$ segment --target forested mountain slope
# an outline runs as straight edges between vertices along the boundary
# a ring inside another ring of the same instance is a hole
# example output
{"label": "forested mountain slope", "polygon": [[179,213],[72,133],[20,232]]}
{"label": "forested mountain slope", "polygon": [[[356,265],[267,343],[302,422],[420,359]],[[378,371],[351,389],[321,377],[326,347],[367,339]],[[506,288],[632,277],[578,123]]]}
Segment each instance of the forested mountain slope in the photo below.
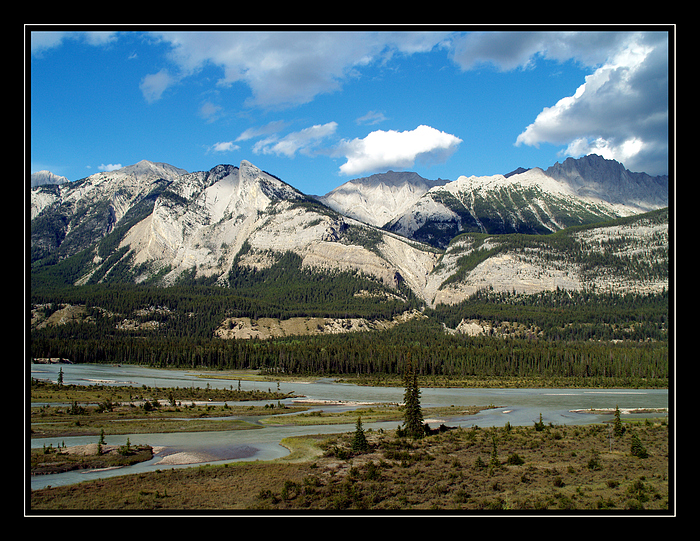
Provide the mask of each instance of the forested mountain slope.
{"label": "forested mountain slope", "polygon": [[655,293],[669,289],[669,213],[666,209],[592,225],[568,228],[549,235],[490,235],[479,233],[466,233],[455,238],[442,256],[439,265],[432,271],[431,282],[435,287],[432,303],[454,304],[483,289],[501,292],[514,292],[531,294],[559,289],[579,291]]}
{"label": "forested mountain slope", "polygon": [[652,177],[643,173],[631,173],[615,160],[607,160],[595,154],[577,160],[570,158],[547,169],[535,168],[508,175],[495,175],[486,177],[462,176],[455,181],[431,188],[408,209],[385,224],[385,228],[409,238],[443,248],[457,235],[464,232],[477,232],[495,234],[521,233],[526,234],[548,234],[567,227],[590,224],[613,218],[628,216],[662,208],[668,206],[668,176]]}
{"label": "forested mountain slope", "polygon": [[[520,205],[516,216],[537,215],[541,228],[489,231],[483,212],[474,231],[454,229],[440,243],[419,241],[344,215],[245,161],[239,167],[220,165],[207,172],[188,173],[168,165],[146,162],[72,183],[40,186],[31,191],[30,357],[66,358],[74,362],[133,362],[162,366],[199,366],[258,369],[296,373],[400,374],[409,350],[422,374],[462,377],[508,376],[586,378],[585,384],[630,385],[667,384],[670,268],[669,208],[642,213],[641,203],[590,203],[606,210],[599,215],[570,214],[570,208],[594,208],[569,194],[556,213],[546,183],[563,182],[551,179],[530,185],[531,203]],[[473,209],[478,199],[474,178],[432,187],[421,195],[467,193],[451,190],[471,184]],[[542,170],[495,178],[494,183],[523,187],[523,177],[542,178]],[[575,162],[558,172],[580,184]],[[606,183],[586,184],[599,198]],[[514,187],[499,200],[518,201]],[[625,206],[626,218],[607,212]],[[422,231],[448,231],[434,223]]]}

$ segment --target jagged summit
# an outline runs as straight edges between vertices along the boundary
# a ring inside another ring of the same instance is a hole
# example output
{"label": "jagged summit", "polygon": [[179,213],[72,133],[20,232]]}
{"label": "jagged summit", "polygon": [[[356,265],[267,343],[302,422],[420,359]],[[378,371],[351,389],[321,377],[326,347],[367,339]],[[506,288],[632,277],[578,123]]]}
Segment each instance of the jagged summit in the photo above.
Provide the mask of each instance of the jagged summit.
{"label": "jagged summit", "polygon": [[668,175],[653,177],[645,173],[636,173],[625,169],[623,165],[615,160],[607,159],[595,154],[591,154],[577,159],[568,158],[562,163],[557,163],[547,169],[546,174],[550,177],[565,183],[579,196],[604,201],[608,203],[634,207],[643,212],[662,207],[668,205]]}
{"label": "jagged summit", "polygon": [[631,173],[616,161],[603,159],[599,156],[588,156],[577,160],[571,158],[544,171],[537,167],[502,175],[460,177],[456,180],[429,190],[401,215],[397,215],[385,227],[404,236],[444,248],[461,232],[548,234],[564,228],[658,209],[668,205],[668,177],[654,177],[641,173]]}
{"label": "jagged summit", "polygon": [[518,167],[518,168],[514,170],[509,173],[506,173],[504,176],[507,178],[514,175],[524,173],[531,169],[529,168]]}
{"label": "jagged summit", "polygon": [[47,185],[60,184],[69,182],[69,179],[63,176],[58,175],[46,170],[42,170],[35,173],[31,174],[30,179],[30,186],[33,188],[42,185]]}
{"label": "jagged summit", "polygon": [[[99,173],[75,182],[31,189],[31,255],[33,276],[60,277],[62,284],[83,284],[119,280],[167,285],[192,278],[226,286],[244,269],[264,270],[279,264],[290,253],[300,270],[331,276],[338,272],[358,273],[396,291],[406,287],[426,303],[451,302],[443,286],[457,270],[462,252],[478,249],[458,235],[466,232],[547,234],[563,228],[639,213],[645,204],[659,209],[669,203],[663,197],[664,178],[633,173],[594,158],[582,163],[566,161],[553,170],[532,169],[510,175],[462,176],[454,181],[429,181],[414,173],[390,172],[350,181],[322,197],[310,197],[244,159],[238,166],[221,164],[208,171],[187,172],[179,168],[145,160],[115,171]],[[578,270],[568,270],[558,278],[543,283],[540,270],[523,270],[521,261],[509,276],[529,276],[526,288],[582,287],[583,281],[569,277]],[[653,201],[645,200],[648,189],[654,188]],[[484,283],[498,283],[485,274]],[[592,170],[599,172],[589,181]]]}

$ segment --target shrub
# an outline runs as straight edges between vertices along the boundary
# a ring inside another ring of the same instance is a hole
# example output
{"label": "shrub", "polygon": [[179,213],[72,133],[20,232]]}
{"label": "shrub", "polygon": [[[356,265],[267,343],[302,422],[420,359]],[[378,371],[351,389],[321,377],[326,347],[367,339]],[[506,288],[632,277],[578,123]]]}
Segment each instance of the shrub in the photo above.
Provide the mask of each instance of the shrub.
{"label": "shrub", "polygon": [[379,467],[372,461],[367,463],[363,476],[364,480],[375,480],[380,478],[381,474]]}
{"label": "shrub", "polygon": [[514,452],[508,456],[506,463],[509,465],[520,465],[524,464],[524,460],[516,453]]}
{"label": "shrub", "polygon": [[602,467],[599,460],[599,456],[597,452],[594,451],[592,458],[588,461],[587,465],[588,469],[597,471],[602,469]]}
{"label": "shrub", "polygon": [[118,449],[119,454],[123,456],[128,456],[131,452],[131,447],[130,440],[128,437],[126,443],[124,446],[120,446]]}

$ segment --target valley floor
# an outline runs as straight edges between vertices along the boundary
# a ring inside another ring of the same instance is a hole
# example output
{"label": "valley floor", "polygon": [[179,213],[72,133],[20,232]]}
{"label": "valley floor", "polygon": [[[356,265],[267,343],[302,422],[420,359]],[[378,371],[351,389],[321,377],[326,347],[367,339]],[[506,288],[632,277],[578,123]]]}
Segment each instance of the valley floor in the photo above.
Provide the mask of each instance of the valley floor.
{"label": "valley floor", "polygon": [[[381,515],[435,513],[466,514],[612,514],[621,513],[647,516],[666,515],[674,510],[674,490],[669,463],[669,431],[666,422],[628,424],[622,437],[613,437],[611,425],[523,427],[480,428],[443,430],[419,440],[399,438],[394,431],[381,432],[365,431],[369,448],[363,452],[352,451],[353,434],[310,436],[282,441],[293,452],[285,458],[269,462],[247,462],[158,470],[148,473],[33,491],[29,497],[31,513],[111,513],[184,514],[235,512],[246,514],[348,514]],[[635,438],[645,448],[646,458],[632,455]]]}

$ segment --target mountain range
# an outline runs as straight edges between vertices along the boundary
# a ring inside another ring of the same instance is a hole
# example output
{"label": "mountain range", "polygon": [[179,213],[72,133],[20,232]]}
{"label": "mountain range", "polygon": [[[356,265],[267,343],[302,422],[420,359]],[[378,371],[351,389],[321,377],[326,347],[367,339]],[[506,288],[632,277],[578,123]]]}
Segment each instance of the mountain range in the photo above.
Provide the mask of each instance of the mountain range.
{"label": "mountain range", "polygon": [[577,159],[570,158],[547,169],[520,169],[509,174],[430,181],[410,172],[390,172],[350,181],[323,196],[310,196],[244,160],[239,166],[219,165],[208,171],[188,172],[168,164],[145,161],[114,171],[99,173],[77,181],[32,187],[30,196],[32,289],[52,285],[77,285],[112,281],[169,285],[188,280],[231,287],[240,271],[255,272],[290,264],[284,255],[292,253],[299,269],[331,278],[336,273],[355,273],[381,284],[387,295],[413,295],[428,305],[456,303],[482,288],[530,293],[553,289],[606,289],[656,291],[668,287],[668,210],[668,178],[630,172],[617,162],[592,155]]}
{"label": "mountain range", "polygon": [[445,248],[456,235],[464,232],[546,234],[568,227],[654,210],[668,205],[668,177],[629,172],[619,163],[593,154],[579,159],[570,158],[547,169],[520,169],[504,175],[460,177],[455,181],[428,181],[413,173],[377,175],[349,182],[318,199],[341,213],[419,241]]}

